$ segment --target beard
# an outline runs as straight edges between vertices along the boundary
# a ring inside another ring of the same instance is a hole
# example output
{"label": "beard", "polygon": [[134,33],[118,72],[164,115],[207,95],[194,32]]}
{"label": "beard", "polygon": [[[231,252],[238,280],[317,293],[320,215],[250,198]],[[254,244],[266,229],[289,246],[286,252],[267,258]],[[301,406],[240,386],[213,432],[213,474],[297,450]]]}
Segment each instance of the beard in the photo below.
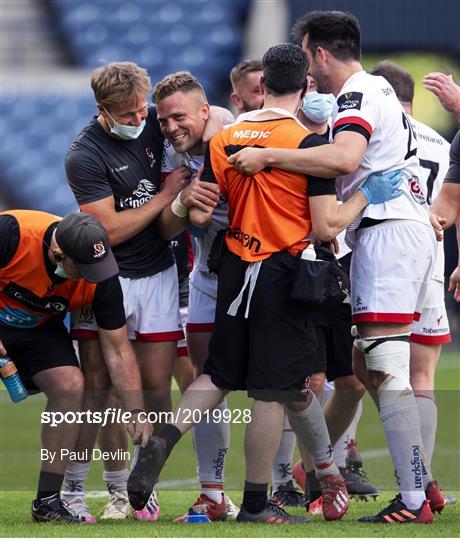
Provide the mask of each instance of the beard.
{"label": "beard", "polygon": [[328,94],[332,93],[332,86],[330,82],[329,78],[319,73],[318,73],[313,76],[313,77],[316,83],[317,88],[317,92],[323,94]]}

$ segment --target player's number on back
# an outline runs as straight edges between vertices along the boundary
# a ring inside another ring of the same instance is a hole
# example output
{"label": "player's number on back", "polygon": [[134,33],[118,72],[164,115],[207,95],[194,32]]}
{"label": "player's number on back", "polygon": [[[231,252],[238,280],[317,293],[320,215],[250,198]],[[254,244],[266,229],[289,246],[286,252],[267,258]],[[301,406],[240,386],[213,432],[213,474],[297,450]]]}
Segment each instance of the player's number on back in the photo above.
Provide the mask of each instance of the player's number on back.
{"label": "player's number on back", "polygon": [[416,137],[412,127],[407,117],[403,111],[402,116],[403,127],[408,130],[408,139],[407,152],[404,158],[406,160],[413,156],[417,154],[417,148],[415,143]]}
{"label": "player's number on back", "polygon": [[421,167],[429,170],[429,175],[427,181],[427,203],[431,205],[432,199],[432,195],[434,184],[439,172],[439,163],[434,162],[429,160],[419,159]]}

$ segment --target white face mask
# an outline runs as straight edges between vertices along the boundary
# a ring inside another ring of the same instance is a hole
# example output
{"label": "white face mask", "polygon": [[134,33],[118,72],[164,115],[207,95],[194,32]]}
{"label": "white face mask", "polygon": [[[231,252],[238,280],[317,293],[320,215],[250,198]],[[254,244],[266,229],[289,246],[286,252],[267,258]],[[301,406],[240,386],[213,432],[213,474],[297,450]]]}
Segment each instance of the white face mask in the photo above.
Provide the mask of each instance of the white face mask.
{"label": "white face mask", "polygon": [[305,95],[301,108],[306,117],[313,122],[320,124],[328,120],[332,113],[333,107],[335,102],[335,98],[333,94],[323,94],[316,92],[310,92]]}
{"label": "white face mask", "polygon": [[109,116],[114,124],[110,129],[111,133],[124,140],[134,140],[138,138],[142,132],[146,124],[146,120],[144,119],[139,126],[132,126],[121,124],[115,121],[107,110],[106,108],[105,111]]}

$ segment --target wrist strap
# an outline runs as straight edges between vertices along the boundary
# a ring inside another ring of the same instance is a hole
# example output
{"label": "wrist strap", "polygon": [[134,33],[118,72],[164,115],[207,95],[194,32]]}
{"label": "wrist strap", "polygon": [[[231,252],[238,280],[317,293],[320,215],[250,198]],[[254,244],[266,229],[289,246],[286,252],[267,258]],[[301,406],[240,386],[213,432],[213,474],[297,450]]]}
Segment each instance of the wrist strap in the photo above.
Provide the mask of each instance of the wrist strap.
{"label": "wrist strap", "polygon": [[188,207],[181,202],[180,196],[182,192],[182,191],[178,193],[178,194],[174,200],[171,204],[171,210],[177,217],[184,218],[188,215]]}

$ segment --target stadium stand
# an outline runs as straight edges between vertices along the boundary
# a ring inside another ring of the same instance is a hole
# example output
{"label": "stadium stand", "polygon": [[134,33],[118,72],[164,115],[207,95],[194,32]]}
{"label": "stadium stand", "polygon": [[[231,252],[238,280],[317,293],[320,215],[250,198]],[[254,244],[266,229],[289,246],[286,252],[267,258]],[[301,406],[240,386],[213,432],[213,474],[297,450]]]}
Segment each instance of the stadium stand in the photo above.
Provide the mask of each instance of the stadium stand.
{"label": "stadium stand", "polygon": [[[208,92],[209,99],[214,103],[227,105],[229,71],[240,59],[249,0],[232,0],[215,2],[200,0],[194,2],[159,0],[154,3],[147,3],[141,0],[126,1],[122,0],[46,0],[49,28],[55,28],[54,35],[60,36],[63,48],[69,54],[76,68],[92,69],[105,62],[120,60],[132,60],[148,69],[153,82],[174,71],[188,69],[198,77]],[[2,147],[0,155],[1,175],[9,206],[18,206],[50,211],[62,215],[75,209],[74,199],[66,183],[63,161],[68,145],[96,111],[89,87],[89,79],[84,94],[45,84],[38,92],[2,89]]]}
{"label": "stadium stand", "polygon": [[141,65],[149,71],[153,81],[161,79],[168,73],[185,69],[191,70],[204,85],[212,102],[221,104],[228,84],[228,71],[239,61],[244,40],[244,26],[250,0],[237,0],[214,2],[202,0],[192,2],[160,0],[154,3],[147,3],[140,0],[127,1],[114,0],[85,2],[74,0],[52,0],[57,21],[61,29],[61,35],[66,38],[76,64],[93,68],[104,62],[128,59]]}

